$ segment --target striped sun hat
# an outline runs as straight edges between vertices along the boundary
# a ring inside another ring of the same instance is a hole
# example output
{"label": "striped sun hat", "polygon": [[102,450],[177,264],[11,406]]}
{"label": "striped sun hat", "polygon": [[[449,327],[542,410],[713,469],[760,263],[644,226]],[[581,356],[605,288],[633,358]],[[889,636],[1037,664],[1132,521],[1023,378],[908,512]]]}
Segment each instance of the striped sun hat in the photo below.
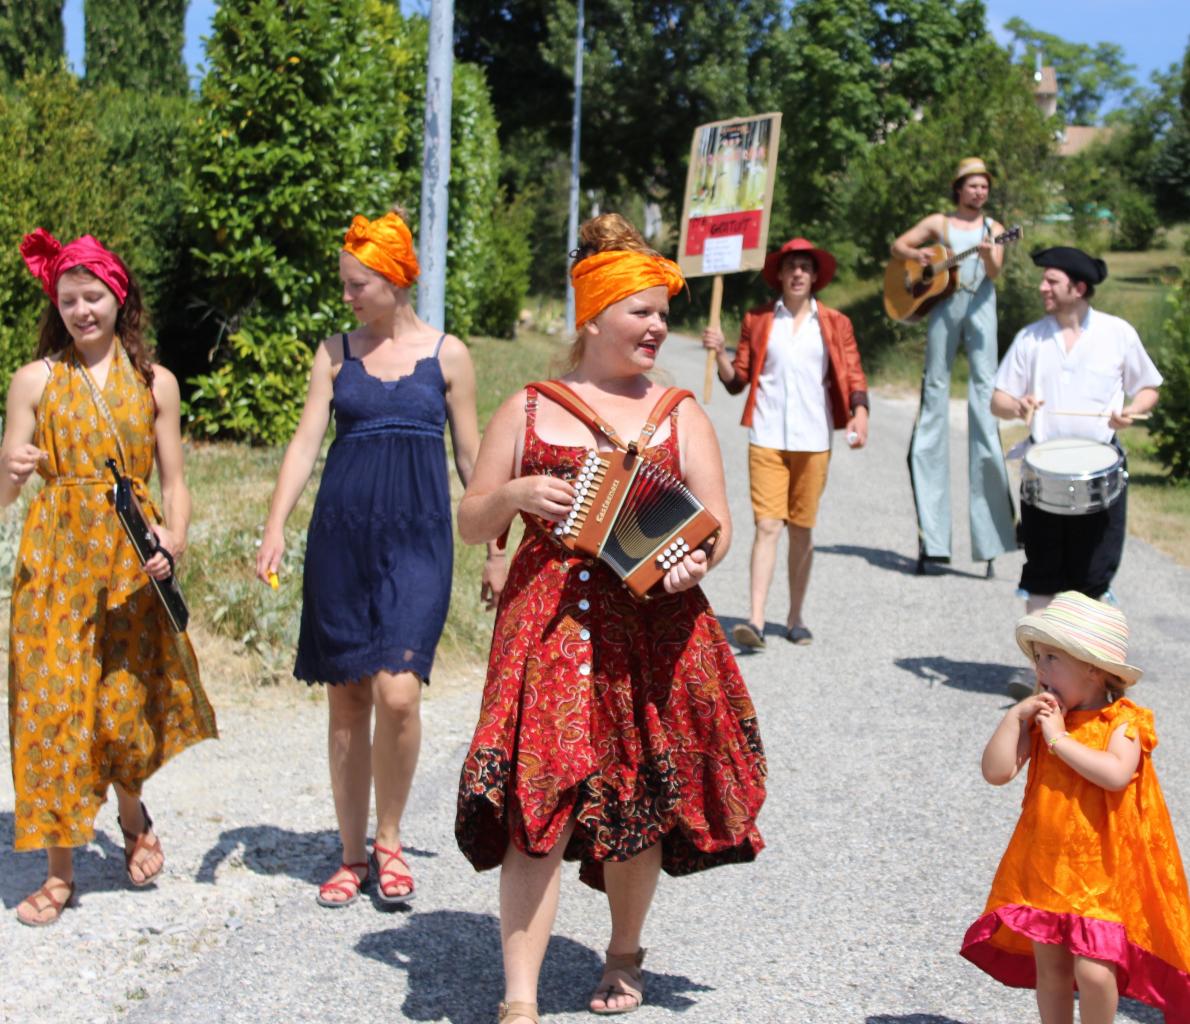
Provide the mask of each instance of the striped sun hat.
{"label": "striped sun hat", "polygon": [[1030,661],[1034,658],[1033,643],[1040,642],[1061,649],[1078,660],[1092,664],[1119,679],[1125,687],[1134,684],[1142,674],[1142,669],[1126,663],[1129,632],[1125,616],[1116,608],[1075,591],[1066,591],[1056,595],[1048,606],[1040,612],[1020,618],[1016,627],[1016,640]]}

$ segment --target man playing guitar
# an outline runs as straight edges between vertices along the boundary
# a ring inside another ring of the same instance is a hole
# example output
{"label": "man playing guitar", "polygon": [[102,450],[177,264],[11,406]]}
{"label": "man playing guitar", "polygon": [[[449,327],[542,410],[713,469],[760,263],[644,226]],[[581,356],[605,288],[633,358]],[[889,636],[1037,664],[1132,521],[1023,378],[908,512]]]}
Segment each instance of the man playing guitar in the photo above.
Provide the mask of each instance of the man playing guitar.
{"label": "man playing guitar", "polygon": [[959,276],[956,291],[930,309],[920,408],[911,441],[909,463],[919,526],[918,574],[923,574],[930,562],[949,562],[951,547],[948,410],[951,368],[961,341],[969,361],[968,418],[971,546],[974,561],[988,561],[987,574],[992,575],[992,559],[1015,546],[1010,487],[997,424],[989,408],[997,359],[997,322],[994,280],[1000,273],[1005,251],[991,240],[1004,232],[1003,225],[983,214],[992,182],[983,160],[970,156],[959,163],[952,180],[952,193],[956,206],[952,212],[930,214],[894,241],[892,256],[929,265],[930,255],[923,247],[939,242],[955,251],[978,247],[978,254],[962,262],[951,272]]}

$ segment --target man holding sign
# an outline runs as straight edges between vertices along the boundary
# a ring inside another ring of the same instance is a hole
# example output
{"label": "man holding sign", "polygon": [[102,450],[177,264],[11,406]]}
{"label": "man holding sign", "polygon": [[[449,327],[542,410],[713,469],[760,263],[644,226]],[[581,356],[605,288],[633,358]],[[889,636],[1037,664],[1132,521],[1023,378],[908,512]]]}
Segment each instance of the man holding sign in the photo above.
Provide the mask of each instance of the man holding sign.
{"label": "man holding sign", "polygon": [[833,429],[846,429],[849,446],[863,448],[868,434],[867,386],[850,318],[818,302],[814,294],[832,280],[837,266],[833,255],[797,237],[766,257],[762,275],[780,297],[745,314],[734,359],[726,355],[724,334],[714,325],[704,330],[703,345],[714,354],[719,379],[732,395],[748,389],[741,425],[749,427],[749,472],[756,531],[752,549],[749,621],[737,625],[731,633],[738,644],[751,650],[764,647],[765,604],[773,575],[782,527],[789,531],[789,606],[786,637],[795,644],[809,644],[813,638],[801,615],[812,562],[812,531],[827,475]]}

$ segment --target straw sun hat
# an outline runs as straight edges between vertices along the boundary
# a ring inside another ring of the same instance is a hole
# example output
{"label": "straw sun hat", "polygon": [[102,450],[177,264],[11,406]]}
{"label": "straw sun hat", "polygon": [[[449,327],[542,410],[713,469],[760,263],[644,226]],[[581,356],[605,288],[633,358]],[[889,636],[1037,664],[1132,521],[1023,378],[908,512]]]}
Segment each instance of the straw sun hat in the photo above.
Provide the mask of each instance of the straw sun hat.
{"label": "straw sun hat", "polygon": [[1110,675],[1118,678],[1124,686],[1131,686],[1141,677],[1142,669],[1126,663],[1129,631],[1125,617],[1118,609],[1074,591],[1066,591],[1056,595],[1050,604],[1041,612],[1021,618],[1016,625],[1016,641],[1031,662],[1034,658],[1033,643],[1039,642],[1058,648],[1080,661],[1095,665]]}

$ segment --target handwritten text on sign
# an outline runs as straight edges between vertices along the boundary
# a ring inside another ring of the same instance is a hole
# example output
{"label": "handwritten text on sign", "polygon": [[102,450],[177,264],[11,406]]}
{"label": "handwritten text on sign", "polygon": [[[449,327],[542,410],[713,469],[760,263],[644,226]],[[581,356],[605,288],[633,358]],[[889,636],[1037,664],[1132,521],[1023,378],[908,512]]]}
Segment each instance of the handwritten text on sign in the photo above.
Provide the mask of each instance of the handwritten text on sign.
{"label": "handwritten text on sign", "polygon": [[736,272],[741,269],[744,237],[741,233],[727,236],[707,238],[704,243],[702,257],[702,273],[710,275]]}

